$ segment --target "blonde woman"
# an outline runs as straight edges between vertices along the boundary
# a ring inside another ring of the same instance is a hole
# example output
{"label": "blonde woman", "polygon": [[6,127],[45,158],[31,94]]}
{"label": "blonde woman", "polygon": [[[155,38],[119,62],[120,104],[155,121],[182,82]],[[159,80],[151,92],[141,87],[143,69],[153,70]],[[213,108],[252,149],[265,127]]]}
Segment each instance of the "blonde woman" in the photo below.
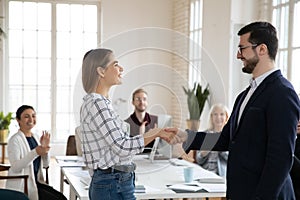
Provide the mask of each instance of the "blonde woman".
{"label": "blonde woman", "polygon": [[[203,167],[203,168],[216,173],[217,174],[224,177],[226,176],[226,169],[228,154],[228,152],[206,151],[197,151],[196,158],[197,163]],[[211,109],[209,113],[209,127],[206,132],[212,134],[221,132],[229,117],[228,113],[228,109],[222,104],[216,104],[211,107]]]}
{"label": "blonde woman", "polygon": [[119,64],[111,50],[98,48],[91,50],[84,55],[82,67],[82,79],[83,87],[87,94],[84,96],[80,114],[80,125],[82,136],[83,156],[91,174],[92,178],[89,190],[89,198],[92,200],[132,200],[136,199],[134,195],[134,174],[135,166],[132,161],[133,157],[137,154],[143,151],[145,146],[157,137],[160,137],[169,141],[170,134],[166,133],[160,129],[153,129],[141,135],[130,137],[130,133],[126,130],[124,122],[113,109],[109,95],[110,87],[121,84],[123,69]]}

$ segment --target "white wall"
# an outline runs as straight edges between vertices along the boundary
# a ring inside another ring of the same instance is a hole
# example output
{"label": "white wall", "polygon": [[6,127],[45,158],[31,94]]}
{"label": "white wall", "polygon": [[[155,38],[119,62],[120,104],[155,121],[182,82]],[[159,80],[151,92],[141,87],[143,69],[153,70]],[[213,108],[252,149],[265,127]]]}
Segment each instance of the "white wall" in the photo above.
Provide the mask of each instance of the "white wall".
{"label": "white wall", "polygon": [[[171,83],[172,77],[171,62],[172,54],[171,50],[172,46],[172,18],[173,0],[167,0],[102,0],[102,37],[103,41],[101,46],[112,49],[125,70],[123,74],[123,84],[115,87],[111,95],[113,102],[117,104],[116,107],[121,118],[125,119],[133,112],[133,108],[131,104],[131,96],[133,91],[139,87],[143,87],[148,91],[149,97],[149,112],[156,114],[171,114]],[[127,102],[116,101],[121,98]]]}
{"label": "white wall", "polygon": [[[149,112],[156,114],[170,114],[172,109],[171,100],[174,96],[171,83],[174,76],[174,71],[172,71],[172,38],[174,33],[172,30],[173,6],[174,0],[102,0],[101,3],[102,17],[101,15],[102,27],[102,44],[98,45],[110,48],[114,51],[122,66],[125,67],[123,84],[113,88],[111,96],[121,117],[126,118],[133,110],[131,103],[131,94],[133,90],[139,87],[144,87],[149,93]],[[241,63],[236,58],[238,39],[236,31],[243,25],[258,18],[258,10],[257,5],[260,0],[253,1],[245,0],[204,0],[203,46],[205,51],[204,58],[203,77],[209,82],[212,94],[212,103],[221,102],[231,107],[236,96],[248,83],[248,77],[241,72]],[[3,69],[2,52],[0,52],[0,76]],[[64,151],[60,150],[51,154],[64,154]],[[0,81],[0,95],[2,92],[3,85]],[[0,109],[2,109],[3,102],[0,102]],[[118,101],[118,99],[123,99],[127,102]],[[0,5],[4,1],[0,0]],[[206,123],[206,118],[202,120]],[[58,150],[62,148],[54,148]]]}
{"label": "white wall", "polygon": [[237,47],[239,43],[239,38],[237,35],[238,30],[243,26],[251,22],[259,19],[259,10],[262,10],[259,7],[259,3],[261,0],[250,1],[246,0],[232,0],[231,7],[231,14],[230,12],[231,18],[230,27],[232,31],[230,39],[231,40],[230,53],[230,59],[229,71],[231,72],[228,77],[229,81],[229,85],[228,89],[229,93],[229,104],[231,107],[237,95],[249,85],[249,80],[251,77],[250,75],[246,74],[241,71],[242,67],[242,62],[236,59],[237,51]]}
{"label": "white wall", "polygon": [[244,25],[256,19],[257,13],[256,1],[238,0],[204,0],[203,35],[203,49],[206,51],[203,58],[204,64],[202,68],[203,76],[209,82],[211,90],[212,90],[211,103],[223,103],[231,108],[234,102],[236,95],[244,89],[248,83],[249,76],[244,74],[241,70],[242,64],[236,57],[237,49],[239,38],[237,35],[237,31]]}
{"label": "white wall", "polygon": [[203,48],[205,51],[203,57],[204,63],[202,67],[203,77],[205,77],[210,86],[212,92],[211,99],[212,103],[221,103],[228,104],[228,93],[227,89],[229,85],[229,79],[228,79],[230,72],[228,69],[229,63],[230,50],[229,45],[230,47],[230,6],[231,0],[224,0],[220,1],[216,0],[204,0],[203,9],[204,14],[203,19]]}

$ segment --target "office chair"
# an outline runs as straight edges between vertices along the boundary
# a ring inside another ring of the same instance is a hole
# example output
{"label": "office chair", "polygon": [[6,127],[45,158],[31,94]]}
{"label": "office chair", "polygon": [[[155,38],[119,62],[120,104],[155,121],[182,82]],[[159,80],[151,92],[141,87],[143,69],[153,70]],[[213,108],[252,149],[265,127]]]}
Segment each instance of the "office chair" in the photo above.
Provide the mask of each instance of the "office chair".
{"label": "office chair", "polygon": [[[6,199],[23,200],[29,200],[28,196],[27,198],[28,192],[28,175],[17,175],[13,176],[9,175],[0,175],[0,180],[15,179],[24,179],[24,193],[18,191],[7,189],[0,189],[0,193],[1,199]],[[10,167],[10,165],[4,164],[0,164],[0,171],[8,171]]]}
{"label": "office chair", "polygon": [[66,155],[72,156],[73,155],[78,155],[77,153],[76,144],[75,135],[71,135],[68,137],[66,151]]}
{"label": "office chair", "polygon": [[[70,135],[68,138],[67,142],[66,151],[66,155],[69,156],[74,156],[78,155],[77,153],[76,142],[75,135]],[[64,179],[64,181],[66,184],[70,184],[69,183],[67,179]]]}
{"label": "office chair", "polygon": [[49,183],[49,174],[48,176],[49,172],[48,173],[49,169],[49,165],[48,167],[44,167],[45,171],[45,181],[48,185]]}
{"label": "office chair", "polygon": [[82,146],[81,148],[82,144],[81,146],[82,142],[82,137],[79,125],[78,127],[75,128],[75,138],[76,144],[77,154],[78,156],[82,156]]}

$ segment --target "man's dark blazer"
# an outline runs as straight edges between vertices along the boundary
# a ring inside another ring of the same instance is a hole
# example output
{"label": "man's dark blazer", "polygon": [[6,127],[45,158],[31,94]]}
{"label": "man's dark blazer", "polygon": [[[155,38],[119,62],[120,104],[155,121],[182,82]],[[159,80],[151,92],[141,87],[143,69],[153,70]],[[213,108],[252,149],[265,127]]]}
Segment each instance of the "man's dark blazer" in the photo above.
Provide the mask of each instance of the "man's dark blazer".
{"label": "man's dark blazer", "polygon": [[292,179],[293,185],[294,190],[295,194],[297,200],[300,200],[300,134],[297,135],[297,136],[294,155],[294,160],[292,168],[290,174]]}
{"label": "man's dark blazer", "polygon": [[[296,137],[296,128],[299,120],[300,112],[300,105],[298,97],[290,83],[284,78],[279,69],[266,77],[260,85],[256,89],[247,103],[241,116],[240,121],[237,126],[237,121],[240,105],[249,90],[249,87],[238,96],[235,102],[231,116],[228,122],[224,127],[217,142],[212,150],[223,151],[229,151],[227,170],[227,198],[233,200],[252,200],[256,199],[267,200],[291,200],[295,199],[292,183],[289,173],[292,166],[295,141]],[[187,151],[194,149],[199,149],[205,137],[209,137],[203,132],[194,133],[189,131],[189,139],[183,144],[183,148]]]}

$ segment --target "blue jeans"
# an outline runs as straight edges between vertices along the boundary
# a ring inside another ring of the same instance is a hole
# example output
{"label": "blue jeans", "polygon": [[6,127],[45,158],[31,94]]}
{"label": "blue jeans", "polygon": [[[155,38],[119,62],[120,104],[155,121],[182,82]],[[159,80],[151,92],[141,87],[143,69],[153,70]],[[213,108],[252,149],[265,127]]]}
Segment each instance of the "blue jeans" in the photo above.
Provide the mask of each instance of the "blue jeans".
{"label": "blue jeans", "polygon": [[134,191],[135,186],[134,185],[134,172],[128,172],[130,173],[122,172],[107,173],[100,170],[95,170],[92,178],[89,190],[89,196],[90,200],[135,200]]}

